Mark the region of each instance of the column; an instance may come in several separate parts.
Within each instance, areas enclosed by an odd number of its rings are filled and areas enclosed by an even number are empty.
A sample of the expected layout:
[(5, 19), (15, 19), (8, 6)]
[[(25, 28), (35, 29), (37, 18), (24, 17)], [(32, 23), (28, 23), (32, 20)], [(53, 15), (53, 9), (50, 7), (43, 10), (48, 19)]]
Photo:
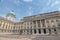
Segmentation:
[(6, 25), (7, 23), (5, 21), (4, 30), (6, 33)]
[[(8, 26), (10, 26), (9, 31), (10, 33), (11, 28), (11, 24)], [(16, 28), (15, 29), (16, 31)]]
[(41, 20), (40, 20), (41, 32), (41, 34), (44, 34), (42, 24)]
[(47, 24), (47, 20), (45, 20), (46, 32), (48, 35), (49, 33)]
[(27, 22), (25, 22), (24, 28), (25, 26), (24, 30), (24, 34), (27, 34)]
[(39, 34), (38, 29), (38, 24), (36, 20), (36, 30), (37, 34)]
[(31, 31), (31, 24), (30, 23), (32, 22), (29, 22), (29, 34), (31, 34), (30, 29)]
[(49, 34), (53, 33), (52, 32), (52, 29), (51, 20), (48, 20), (50, 25), (49, 28)]
[(31, 20), (29, 24), (30, 26), (30, 34), (32, 34), (32, 24)]
[(4, 25), (3, 27), (4, 23), (5, 22), (2, 22), (1, 29), (4, 29)]
[(53, 29), (52, 25), (52, 22), (51, 21), (53, 20), (49, 20), (50, 26), (51, 33), (54, 34), (52, 27)]
[(14, 23), (12, 26), (12, 33), (14, 29)]
[(5, 29), (7, 33), (7, 31), (8, 23), (6, 23), (6, 29)]
[(34, 25), (32, 20), (32, 33), (34, 36)]
[(54, 21), (55, 25), (55, 29), (56, 29), (55, 33), (59, 32), (58, 31), (58, 27), (57, 29), (58, 26), (57, 25), (56, 18)]
[(7, 29), (9, 32), (9, 22), (8, 25)]
[(7, 23), (5, 23), (5, 30), (7, 33)]
[(57, 24), (55, 19), (54, 21), (55, 25), (54, 29), (55, 29), (54, 33), (57, 33)]
[(3, 27), (4, 23), (5, 22), (0, 22), (2, 23), (1, 26), (1, 32), (3, 32), (4, 26)]
[(23, 29), (22, 27), (23, 31), (23, 34), (25, 34), (24, 29), (24, 22), (23, 24)]

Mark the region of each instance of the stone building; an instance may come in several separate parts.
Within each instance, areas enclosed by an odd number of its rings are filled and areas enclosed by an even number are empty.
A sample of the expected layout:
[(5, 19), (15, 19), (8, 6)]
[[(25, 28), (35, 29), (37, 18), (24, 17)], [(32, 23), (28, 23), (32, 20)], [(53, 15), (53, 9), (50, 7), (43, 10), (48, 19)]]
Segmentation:
[[(35, 15), (27, 17), (25, 17), (20, 21), (22, 21), (22, 25), (20, 26), (21, 30), (19, 30), (23, 32), (19, 32), (23, 34), (28, 34), (35, 35), (35, 34), (39, 35), (43, 35), (56, 34), (60, 34), (60, 27), (59, 29), (60, 23), (60, 12), (56, 11), (57, 12), (52, 12), (48, 13)], [(19, 24), (19, 23), (18, 22), (18, 24)]]
[(25, 17), (23, 19), (22, 18), (20, 22), (15, 22), (16, 16), (11, 12), (7, 14), (6, 18), (0, 17), (0, 34), (13, 34), (26, 35), (59, 35), (60, 33), (60, 12), (59, 11), (55, 11), (53, 12), (52, 12), (41, 14), (31, 16)]

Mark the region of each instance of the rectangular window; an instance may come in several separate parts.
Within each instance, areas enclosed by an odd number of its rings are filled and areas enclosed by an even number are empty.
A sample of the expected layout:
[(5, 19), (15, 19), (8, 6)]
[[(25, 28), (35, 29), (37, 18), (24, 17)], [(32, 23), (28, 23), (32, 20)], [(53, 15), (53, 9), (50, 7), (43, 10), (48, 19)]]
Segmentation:
[(36, 29), (34, 29), (34, 33), (36, 34)]

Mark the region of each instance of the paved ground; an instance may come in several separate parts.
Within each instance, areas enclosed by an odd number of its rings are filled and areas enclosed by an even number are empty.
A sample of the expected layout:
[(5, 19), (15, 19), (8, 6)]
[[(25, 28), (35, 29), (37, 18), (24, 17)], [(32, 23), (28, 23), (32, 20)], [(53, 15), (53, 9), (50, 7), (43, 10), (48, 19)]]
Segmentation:
[(10, 39), (12, 38), (6, 38), (0, 37), (0, 40), (30, 40), (32, 39), (24, 38), (18, 39), (14, 38)]
[(60, 35), (33, 35), (35, 36), (29, 35), (0, 35), (0, 40), (60, 40)]

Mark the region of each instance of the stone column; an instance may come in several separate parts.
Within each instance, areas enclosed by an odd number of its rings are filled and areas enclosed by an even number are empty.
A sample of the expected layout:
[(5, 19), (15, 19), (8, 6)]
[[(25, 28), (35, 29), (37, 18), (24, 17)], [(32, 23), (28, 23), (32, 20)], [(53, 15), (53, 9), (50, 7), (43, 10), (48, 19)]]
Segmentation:
[(8, 23), (5, 23), (4, 27), (5, 33), (6, 31), (6, 24)]
[(41, 20), (40, 20), (41, 32), (42, 36), (44, 34), (42, 24)]
[(53, 32), (56, 33), (57, 33), (57, 24), (55, 19), (54, 21), (55, 25), (54, 29), (55, 27), (56, 31)]
[(39, 34), (38, 29), (38, 24), (36, 20), (36, 30), (37, 34)]
[(55, 33), (59, 32), (58, 31), (58, 30), (57, 26), (58, 28), (57, 23), (55, 18), (54, 23), (55, 21), (55, 26), (56, 32)]
[(7, 31), (8, 23), (6, 23), (6, 33)]
[(9, 22), (8, 25), (7, 29), (9, 32)]
[(2, 22), (1, 29), (4, 29), (4, 26), (2, 25), (5, 25), (4, 22)]
[(4, 22), (0, 22), (2, 23), (1, 26), (1, 33), (3, 31), (4, 27), (3, 25), (5, 25)]
[[(49, 28), (51, 31), (52, 34), (52, 27), (51, 20), (48, 20), (50, 25)], [(50, 32), (50, 31), (49, 30), (49, 32)]]
[(45, 20), (46, 32), (48, 35), (49, 33), (47, 24), (47, 20)]
[(34, 25), (32, 20), (32, 33), (34, 36)]
[(27, 34), (27, 21), (25, 27), (26, 27), (25, 34)]
[[(11, 33), (11, 23), (10, 26), (10, 30), (9, 30)], [(15, 29), (16, 29), (16, 28), (15, 27)]]
[(24, 27), (25, 26), (23, 22), (23, 34), (25, 34), (24, 30), (25, 32)]
[(50, 25), (51, 33), (54, 34), (54, 30), (52, 29), (53, 27), (52, 28), (52, 23), (50, 19), (49, 21)]
[(31, 34), (30, 29), (31, 31), (31, 24), (30, 23), (32, 22), (29, 22), (29, 34)]

